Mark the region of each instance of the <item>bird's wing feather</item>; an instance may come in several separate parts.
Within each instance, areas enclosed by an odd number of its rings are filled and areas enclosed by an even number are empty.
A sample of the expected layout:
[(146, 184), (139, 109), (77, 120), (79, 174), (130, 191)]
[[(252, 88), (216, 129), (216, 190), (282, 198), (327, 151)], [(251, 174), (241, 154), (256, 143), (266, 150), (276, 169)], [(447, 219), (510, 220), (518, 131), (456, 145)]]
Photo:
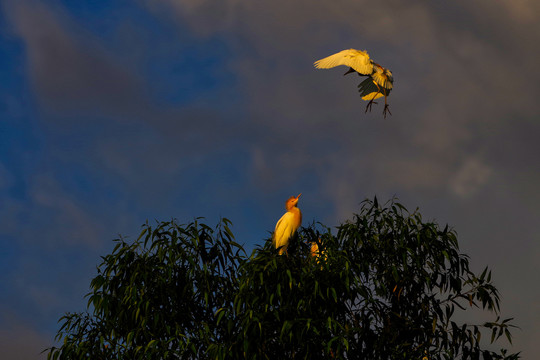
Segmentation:
[(384, 96), (382, 93), (378, 92), (371, 92), (367, 94), (363, 96), (362, 95), (362, 99), (368, 101), (374, 100)]
[(353, 49), (348, 49), (319, 60), (314, 63), (314, 67), (321, 69), (326, 69), (335, 67), (341, 65), (349, 66), (359, 73), (363, 75), (370, 75), (373, 71), (373, 63), (369, 57), (368, 53), (365, 51), (361, 51)]
[(388, 73), (382, 72), (374, 72), (371, 76), (376, 83), (384, 88), (389, 90), (393, 88), (393, 78), (390, 72), (388, 70)]
[[(359, 83), (358, 87), (360, 94), (363, 100), (368, 100), (368, 101), (377, 99), (384, 96), (380, 89), (371, 77), (370, 77)], [(391, 89), (387, 89), (386, 92), (386, 96), (390, 95)]]
[(291, 237), (294, 232), (293, 222), (294, 214), (290, 212), (286, 212), (278, 221), (276, 225), (274, 234), (273, 241), (276, 247), (279, 247), (285, 245), (287, 240)]

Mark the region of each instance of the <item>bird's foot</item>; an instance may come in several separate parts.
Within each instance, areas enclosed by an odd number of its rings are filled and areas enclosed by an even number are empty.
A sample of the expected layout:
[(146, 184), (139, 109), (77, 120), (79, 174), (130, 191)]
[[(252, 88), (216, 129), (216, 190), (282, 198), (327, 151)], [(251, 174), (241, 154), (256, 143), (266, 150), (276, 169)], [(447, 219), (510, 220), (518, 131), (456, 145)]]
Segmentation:
[(388, 112), (391, 116), (392, 114), (389, 109), (389, 105), (387, 104), (386, 103), (383, 111), (383, 112), (384, 117), (385, 119)]
[(371, 113), (371, 108), (373, 104), (377, 104), (377, 102), (375, 102), (372, 100), (370, 101), (369, 101), (366, 107), (365, 112), (366, 114), (369, 110)]

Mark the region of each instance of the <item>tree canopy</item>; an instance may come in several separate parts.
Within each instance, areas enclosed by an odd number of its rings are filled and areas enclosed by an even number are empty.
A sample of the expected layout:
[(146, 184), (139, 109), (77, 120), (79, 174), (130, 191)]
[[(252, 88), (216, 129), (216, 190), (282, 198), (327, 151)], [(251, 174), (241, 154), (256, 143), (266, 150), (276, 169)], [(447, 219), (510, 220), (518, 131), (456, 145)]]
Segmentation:
[[(480, 275), (471, 272), (468, 256), (460, 253), (455, 231), (423, 219), (418, 211), (410, 212), (395, 199), (381, 206), (376, 199), (363, 201), (359, 214), (333, 229), (317, 224), (302, 228), (290, 243), (287, 256), (280, 256), (269, 238), (248, 256), (241, 245), (235, 242), (229, 219), (222, 219), (216, 227), (209, 227), (198, 219), (183, 225), (173, 221), (159, 223), (155, 226), (145, 224), (139, 238), (131, 243), (120, 237), (111, 254), (104, 256), (90, 285), (87, 311), (80, 313), (68, 313), (60, 319), (61, 327), (57, 335), (60, 346), (48, 349), (48, 359), (371, 359), (375, 360), (400, 359), (519, 359), (519, 354), (510, 354), (504, 349), (495, 352), (494, 345), (502, 336), (511, 341), (512, 319), (500, 319), (500, 296), (491, 279), (491, 272), (486, 268)], [(474, 308), (491, 313), (492, 321), (479, 324), (462, 322), (463, 313)], [(313, 256), (309, 249), (313, 242), (319, 246), (319, 256)]]

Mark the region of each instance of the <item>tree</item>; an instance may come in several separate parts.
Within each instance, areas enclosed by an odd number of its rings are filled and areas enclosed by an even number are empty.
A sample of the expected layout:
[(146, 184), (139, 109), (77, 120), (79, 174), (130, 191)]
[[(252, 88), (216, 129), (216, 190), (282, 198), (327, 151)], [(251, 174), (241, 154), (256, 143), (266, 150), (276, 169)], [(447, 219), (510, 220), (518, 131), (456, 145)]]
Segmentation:
[[(491, 273), (487, 268), (478, 276), (469, 269), (469, 258), (459, 252), (456, 233), (447, 226), (442, 229), (434, 222), (424, 222), (418, 211), (410, 213), (395, 200), (381, 206), (376, 199), (363, 202), (360, 213), (338, 227), (336, 234), (320, 224), (303, 228), (290, 244), (288, 256), (280, 256), (269, 239), (248, 257), (241, 246), (235, 242), (228, 219), (224, 219), (213, 229), (197, 221), (182, 226), (173, 221), (159, 223), (154, 229), (146, 223), (138, 240), (130, 244), (119, 238), (112, 254), (105, 256), (91, 285), (86, 313), (67, 313), (61, 319), (62, 325), (57, 335), (63, 345), (49, 349), (49, 359), (133, 359), (332, 359), (519, 359), (519, 354), (508, 354), (504, 348), (498, 352), (491, 350), (482, 333), (489, 332), (489, 344), (504, 336), (511, 342), (512, 319), (499, 319), (499, 293), (491, 281)], [(473, 308), (492, 312), (496, 320), (482, 324), (469, 324), (456, 321), (456, 314)], [(321, 253), (317, 258), (310, 255), (310, 245), (317, 242)]]

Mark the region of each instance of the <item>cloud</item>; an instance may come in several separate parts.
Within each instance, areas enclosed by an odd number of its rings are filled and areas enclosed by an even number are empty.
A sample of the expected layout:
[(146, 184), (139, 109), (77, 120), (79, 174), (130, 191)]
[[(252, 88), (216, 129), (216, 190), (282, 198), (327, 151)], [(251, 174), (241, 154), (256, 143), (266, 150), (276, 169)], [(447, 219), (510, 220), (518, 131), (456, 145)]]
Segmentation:
[[(339, 139), (339, 146), (347, 155), (345, 167), (364, 163), (362, 152), (392, 154), (394, 165), (370, 173), (379, 177), (378, 183), (388, 184), (388, 170), (396, 167), (409, 169), (407, 178), (412, 187), (425, 186), (444, 188), (450, 186), (449, 176), (436, 175), (453, 171), (454, 164), (467, 156), (472, 140), (478, 136), (475, 123), (502, 121), (495, 103), (501, 103), (518, 90), (526, 96), (514, 96), (504, 111), (509, 115), (513, 110), (526, 116), (534, 112), (531, 106), (524, 106), (535, 89), (524, 77), (498, 74), (504, 69), (514, 68), (515, 58), (486, 36), (485, 28), (495, 26), (482, 18), (487, 13), (491, 19), (499, 19), (504, 8), (499, 6), (486, 8), (487, 4), (463, 7), (449, 5), (449, 16), (437, 5), (404, 4), (398, 1), (381, 4), (362, 2), (344, 2), (341, 7), (331, 3), (291, 2), (279, 1), (271, 7), (242, 0), (224, 1), (219, 3), (163, 0), (146, 4), (158, 14), (174, 14), (203, 37), (221, 33), (235, 51), (224, 67), (236, 75), (244, 96), (248, 99), (245, 118), (235, 123), (233, 131), (220, 114), (207, 116), (196, 109), (187, 111), (165, 105), (158, 108), (148, 96), (143, 80), (122, 66), (122, 61), (81, 30), (60, 10), (26, 2), (9, 7), (16, 30), (26, 43), (31, 74), (41, 99), (49, 108), (89, 112), (95, 111), (118, 118), (131, 113), (133, 121), (142, 129), (135, 132), (139, 137), (146, 130), (156, 144), (165, 139), (158, 147), (162, 153), (175, 153), (190, 157), (201, 138), (208, 144), (228, 146), (232, 140), (243, 142), (253, 151), (254, 164), (260, 164), (262, 152), (267, 160), (266, 172), (295, 174), (305, 164), (323, 174), (325, 152), (334, 153), (329, 139)], [(378, 142), (367, 138), (361, 127), (351, 121), (362, 121), (363, 104), (358, 101), (355, 91), (356, 81), (338, 76), (338, 70), (316, 71), (310, 65), (315, 60), (352, 43), (365, 46), (376, 60), (391, 68), (396, 75), (396, 88), (390, 99), (395, 116), (388, 120), (397, 131), (377, 134)], [(132, 175), (139, 170), (128, 152), (120, 151), (120, 143), (99, 144), (105, 164), (115, 159), (108, 168)], [(409, 155), (415, 151), (407, 150), (401, 158), (394, 144), (422, 149), (413, 159)], [(478, 25), (457, 26), (452, 20), (463, 18), (481, 20)], [(520, 39), (519, 29), (509, 26), (513, 38)], [(217, 147), (204, 147), (203, 153), (211, 154)], [(442, 169), (428, 175), (423, 169)], [(350, 119), (350, 113), (358, 113), (358, 119)], [(395, 136), (408, 136), (406, 143)], [(148, 152), (141, 152), (142, 157), (151, 158)], [(256, 172), (263, 167), (256, 166), (251, 170)], [(295, 153), (288, 150), (294, 143)]]
[(538, 15), (540, 12), (540, 6), (538, 2), (534, 0), (506, 0), (502, 2), (502, 3), (515, 20), (521, 22), (532, 22), (538, 19)]
[(43, 350), (52, 345), (50, 337), (38, 331), (31, 325), (16, 317), (7, 308), (2, 308), (2, 328), (0, 328), (0, 346), (2, 349), (2, 356), (7, 359), (46, 359), (46, 354), (40, 354)]
[[(42, 174), (35, 177), (29, 191), (30, 201), (32, 208), (29, 212), (34, 225), (40, 223), (45, 227), (50, 234), (44, 233), (42, 235), (40, 241), (46, 240), (46, 243), (50, 246), (66, 245), (71, 246), (84, 244), (86, 246), (94, 247), (101, 246), (102, 242), (99, 235), (101, 235), (101, 227), (95, 213), (91, 214), (90, 208), (87, 208), (63, 187), (55, 177), (49, 174)], [(62, 238), (57, 238), (54, 234), (63, 233)]]
[(464, 162), (454, 176), (450, 181), (451, 189), (458, 195), (464, 197), (468, 196), (487, 181), (490, 175), (491, 170), (488, 166), (484, 164), (478, 159), (474, 157), (471, 157)]
[[(268, 6), (238, 0), (222, 2), (213, 9), (208, 1), (198, 2), (164, 0), (160, 3), (174, 12), (181, 20), (189, 23), (196, 33), (206, 36), (223, 33), (238, 52), (231, 65), (248, 95), (249, 117), (267, 130), (254, 149), (255, 171), (295, 173), (300, 164), (311, 164), (323, 157), (328, 143), (322, 141), (333, 138), (347, 155), (342, 161), (351, 166), (365, 164), (363, 152), (367, 151), (371, 154), (392, 154), (393, 158), (387, 160), (410, 170), (407, 182), (414, 187), (428, 186), (443, 189), (455, 185), (455, 181), (450, 179), (456, 163), (467, 157), (471, 148), (484, 146), (474, 141), (481, 136), (478, 125), (505, 121), (497, 105), (506, 102), (503, 114), (529, 116), (534, 113), (531, 96), (537, 88), (524, 76), (514, 76), (512, 70), (518, 61), (529, 67), (527, 57), (508, 53), (495, 38), (491, 38), (487, 30), (500, 29), (512, 21), (505, 18), (503, 26), (484, 19), (500, 20), (505, 7), (492, 6), (486, 2), (476, 5), (449, 5), (444, 9), (437, 5), (417, 5), (396, 1), (378, 4), (363, 2), (323, 3), (279, 1)], [(376, 60), (394, 70), (397, 85), (389, 101), (395, 115), (386, 121), (389, 127), (395, 127), (397, 131), (380, 132), (375, 143), (354, 122), (362, 121), (363, 104), (358, 101), (355, 91), (356, 81), (342, 77), (338, 70), (316, 71), (310, 66), (315, 59), (350, 46), (366, 48)], [(520, 29), (508, 25), (516, 48), (524, 53), (530, 50), (521, 42)], [(388, 184), (388, 170), (395, 167), (391, 165), (382, 171), (369, 172), (371, 176), (379, 176), (376, 182)], [(395, 144), (423, 150), (404, 150), (401, 157)], [(261, 167), (262, 152), (267, 159), (277, 159)], [(461, 27), (455, 19), (469, 20)], [(352, 113), (358, 114), (358, 119), (350, 119)], [(377, 121), (373, 115), (364, 121)], [(395, 136), (409, 137), (405, 142)], [(323, 27), (324, 35), (315, 29)], [(519, 90), (520, 96), (510, 96)], [(293, 143), (294, 151), (288, 150)], [(321, 168), (327, 164), (321, 161)]]
[[(513, 58), (473, 29), (456, 27), (451, 16), (460, 16), (457, 10), (448, 17), (436, 6), (406, 5), (397, 1), (369, 6), (364, 2), (347, 3), (346, 10), (334, 4), (313, 4), (306, 2), (279, 2), (271, 7), (240, 0), (219, 3), (163, 0), (146, 4), (160, 14), (175, 14), (196, 33), (206, 37), (222, 33), (235, 51), (230, 61), (222, 65), (237, 76), (243, 95), (248, 99), (245, 118), (235, 123), (233, 131), (221, 115), (201, 116), (200, 110), (186, 111), (164, 106), (157, 107), (146, 93), (143, 80), (121, 66), (122, 62), (93, 39), (73, 25), (68, 16), (46, 7), (22, 5), (12, 7), (17, 30), (27, 44), (31, 73), (42, 100), (52, 109), (73, 106), (78, 111), (96, 111), (122, 119), (122, 114), (132, 114), (130, 121), (140, 127), (135, 133), (149, 132), (155, 143), (167, 139), (157, 147), (165, 154), (181, 154), (187, 159), (197, 146), (192, 145), (202, 139), (208, 144), (243, 142), (252, 149), (254, 158), (261, 158), (259, 151), (268, 159), (266, 170), (293, 174), (305, 165), (323, 170), (325, 154), (331, 139), (339, 139), (341, 149), (348, 154), (347, 162), (363, 163), (361, 152), (393, 153), (396, 166), (407, 163), (407, 169), (454, 168), (454, 163), (466, 155), (462, 150), (475, 137), (470, 125), (487, 117), (500, 122), (494, 102), (499, 103), (508, 98), (508, 89), (526, 89), (527, 85), (521, 77), (509, 76), (503, 80), (493, 75), (510, 65)], [(396, 89), (389, 101), (395, 115), (388, 122), (400, 130), (390, 134), (381, 133), (377, 143), (356, 132), (362, 131), (362, 126), (351, 125), (351, 121), (362, 121), (363, 105), (355, 92), (356, 81), (338, 76), (338, 70), (316, 71), (310, 65), (315, 60), (352, 43), (365, 45), (376, 60), (390, 67), (396, 75)], [(106, 164), (116, 158), (109, 168), (115, 171), (125, 170), (127, 176), (140, 171), (127, 152), (119, 151), (120, 143), (105, 143), (100, 146)], [(416, 186), (424, 186), (428, 180), (436, 182), (428, 185), (444, 188), (450, 186), (448, 176), (427, 175), (421, 171), (409, 171), (408, 182), (416, 181)], [(397, 144), (422, 148), (424, 155), (399, 159), (398, 151), (382, 149)], [(516, 97), (512, 110), (531, 113), (521, 97)], [(472, 5), (469, 18), (477, 19), (485, 8)], [(371, 173), (383, 177), (377, 182), (388, 183), (387, 170)], [(325, 34), (312, 34), (323, 22)], [(396, 139), (398, 135), (411, 137), (409, 143)], [(210, 155), (216, 148), (211, 145), (202, 151)], [(500, 8), (489, 9), (495, 19)], [(350, 113), (358, 113), (358, 119), (350, 119)], [(295, 147), (294, 154), (287, 150), (292, 143)], [(34, 22), (41, 24), (39, 32), (35, 30)], [(141, 156), (150, 159), (149, 153), (142, 151)], [(406, 121), (409, 127), (405, 129), (401, 121)], [(172, 142), (173, 135), (181, 137)]]
[[(197, 50), (192, 45), (189, 52), (160, 38), (146, 40), (139, 44), (142, 60), (136, 61), (121, 54), (97, 36), (86, 30), (64, 8), (29, 0), (8, 2), (4, 7), (16, 35), (21, 38), (25, 46), (29, 79), (41, 108), (38, 114), (38, 122), (45, 125), (39, 135), (45, 158), (56, 166), (62, 164), (64, 171), (101, 172), (100, 177), (122, 182), (121, 190), (142, 194), (159, 178), (164, 182), (157, 186), (158, 198), (166, 197), (169, 187), (181, 183), (176, 177), (189, 166), (196, 166), (195, 158), (202, 162), (234, 144), (237, 148), (250, 141), (250, 134), (255, 130), (246, 119), (239, 117), (237, 109), (231, 111), (227, 99), (238, 102), (239, 96), (233, 86), (222, 89), (203, 84), (196, 90), (187, 79), (207, 70), (210, 65), (190, 64), (177, 79), (188, 81), (174, 86), (189, 89), (180, 95), (188, 98), (189, 104), (155, 98), (155, 87), (139, 64), (151, 61), (165, 61), (148, 50), (173, 49), (162, 54), (170, 64), (169, 54), (181, 57), (171, 62), (178, 68), (183, 64), (182, 58), (194, 57), (203, 64), (208, 58), (198, 57)], [(34, 192), (35, 200), (40, 202), (39, 206), (60, 207), (81, 206), (74, 201), (61, 203), (42, 192)], [(224, 72), (218, 63), (208, 71), (219, 79)], [(85, 218), (84, 213), (74, 208), (70, 217)], [(117, 31), (125, 31), (119, 24)], [(148, 36), (144, 30), (136, 30)], [(203, 94), (197, 97), (191, 92)]]
[(110, 114), (125, 116), (137, 111), (143, 111), (147, 105), (145, 92), (141, 79), (134, 75), (119, 58), (116, 58), (87, 33), (74, 24), (60, 8), (54, 8), (36, 1), (11, 1), (4, 7), (13, 26), (14, 31), (24, 41), (27, 58), (27, 64), (32, 84), (38, 93), (38, 99), (45, 110), (58, 114), (67, 113), (76, 114), (82, 111), (99, 115)]

